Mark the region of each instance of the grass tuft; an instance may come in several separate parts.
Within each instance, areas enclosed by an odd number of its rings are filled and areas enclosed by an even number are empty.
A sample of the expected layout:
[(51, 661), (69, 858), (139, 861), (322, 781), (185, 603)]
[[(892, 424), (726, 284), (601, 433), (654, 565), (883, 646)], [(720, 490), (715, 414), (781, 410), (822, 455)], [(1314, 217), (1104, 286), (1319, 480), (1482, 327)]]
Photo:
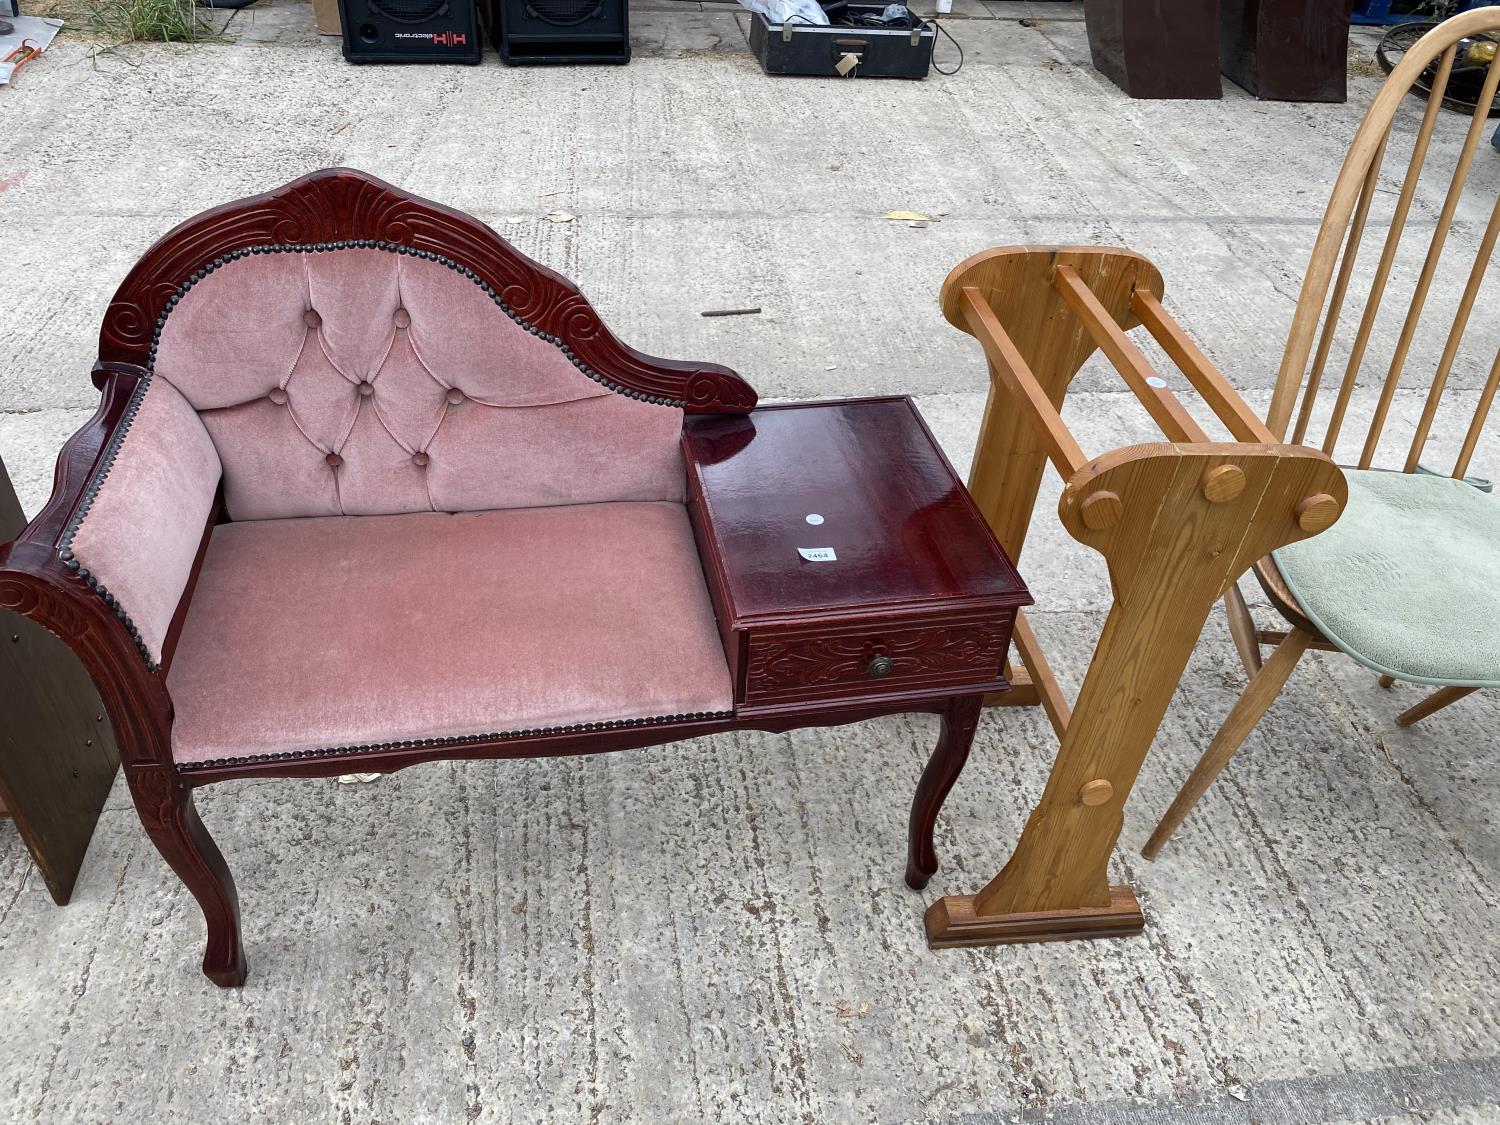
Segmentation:
[(200, 42), (217, 40), (223, 38), (198, 15), (194, 0), (97, 0), (88, 5), (88, 26), (100, 37), (117, 45), (143, 41), (182, 42)]

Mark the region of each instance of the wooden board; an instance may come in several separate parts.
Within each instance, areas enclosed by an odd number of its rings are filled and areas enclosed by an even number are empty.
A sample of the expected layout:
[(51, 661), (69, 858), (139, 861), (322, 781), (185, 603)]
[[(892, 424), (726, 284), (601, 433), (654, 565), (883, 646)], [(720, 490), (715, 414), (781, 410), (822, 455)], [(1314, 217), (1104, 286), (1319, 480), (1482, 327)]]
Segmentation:
[(934, 902), (925, 913), (924, 924), (931, 949), (1000, 944), (1026, 943), (1126, 936), (1138, 933), (1144, 928), (1144, 916), (1133, 892), (1126, 886), (1117, 885), (1109, 888), (1109, 904), (1099, 908), (1062, 909), (1001, 915), (986, 915), (978, 912), (973, 895), (947, 896)]
[[(118, 763), (117, 749), (103, 707), (83, 666), (65, 644), (42, 627), (12, 612), (0, 610), (0, 696), (4, 701), (4, 722), (0, 724), (0, 799), (33, 858), (55, 902), (67, 903), (103, 804), (111, 786)], [(4, 466), (0, 462), (0, 542), (14, 537), (26, 522)]]

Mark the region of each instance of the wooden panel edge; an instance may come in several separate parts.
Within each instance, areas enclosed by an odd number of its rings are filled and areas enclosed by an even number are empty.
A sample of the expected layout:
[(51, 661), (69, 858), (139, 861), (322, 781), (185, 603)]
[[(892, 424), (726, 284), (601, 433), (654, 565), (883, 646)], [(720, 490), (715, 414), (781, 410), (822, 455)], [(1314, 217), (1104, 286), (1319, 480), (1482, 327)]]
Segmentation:
[(944, 896), (933, 903), (924, 914), (924, 925), (930, 949), (1131, 936), (1144, 930), (1145, 919), (1134, 893), (1128, 886), (1116, 885), (1110, 887), (1110, 904), (1105, 907), (982, 916), (976, 915), (973, 895)]

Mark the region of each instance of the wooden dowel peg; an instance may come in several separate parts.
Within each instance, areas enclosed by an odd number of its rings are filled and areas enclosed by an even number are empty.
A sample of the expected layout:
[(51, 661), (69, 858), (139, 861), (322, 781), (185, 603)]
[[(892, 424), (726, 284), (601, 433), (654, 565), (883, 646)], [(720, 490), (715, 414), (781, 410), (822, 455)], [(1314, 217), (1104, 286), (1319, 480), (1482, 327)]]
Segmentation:
[(1235, 465), (1225, 465), (1216, 466), (1205, 475), (1203, 485), (1203, 494), (1210, 503), (1223, 503), (1234, 499), (1242, 493), (1246, 486), (1246, 478), (1242, 469)]
[(1079, 509), (1084, 525), (1093, 530), (1103, 530), (1116, 524), (1123, 515), (1123, 503), (1116, 493), (1105, 489), (1094, 493), (1083, 500)]
[(1296, 522), (1303, 531), (1310, 533), (1321, 532), (1333, 524), (1339, 515), (1339, 506), (1334, 497), (1325, 493), (1318, 493), (1303, 500), (1295, 510)]
[(1080, 788), (1079, 797), (1083, 804), (1089, 806), (1097, 806), (1107, 803), (1114, 795), (1113, 785), (1107, 779), (1095, 779), (1086, 783)]

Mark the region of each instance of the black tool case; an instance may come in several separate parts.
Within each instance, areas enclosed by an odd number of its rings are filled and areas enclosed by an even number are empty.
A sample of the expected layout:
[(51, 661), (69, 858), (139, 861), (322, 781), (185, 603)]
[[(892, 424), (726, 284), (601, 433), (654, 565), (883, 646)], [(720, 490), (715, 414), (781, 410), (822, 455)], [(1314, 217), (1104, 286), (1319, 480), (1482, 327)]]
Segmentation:
[[(935, 42), (935, 27), (930, 21), (910, 29), (891, 29), (855, 26), (818, 26), (794, 22), (773, 26), (760, 12), (752, 12), (749, 37), (750, 48), (767, 74), (832, 77), (886, 77), (923, 79), (928, 74)], [(848, 12), (879, 16), (886, 7), (885, 3), (848, 3)]]

